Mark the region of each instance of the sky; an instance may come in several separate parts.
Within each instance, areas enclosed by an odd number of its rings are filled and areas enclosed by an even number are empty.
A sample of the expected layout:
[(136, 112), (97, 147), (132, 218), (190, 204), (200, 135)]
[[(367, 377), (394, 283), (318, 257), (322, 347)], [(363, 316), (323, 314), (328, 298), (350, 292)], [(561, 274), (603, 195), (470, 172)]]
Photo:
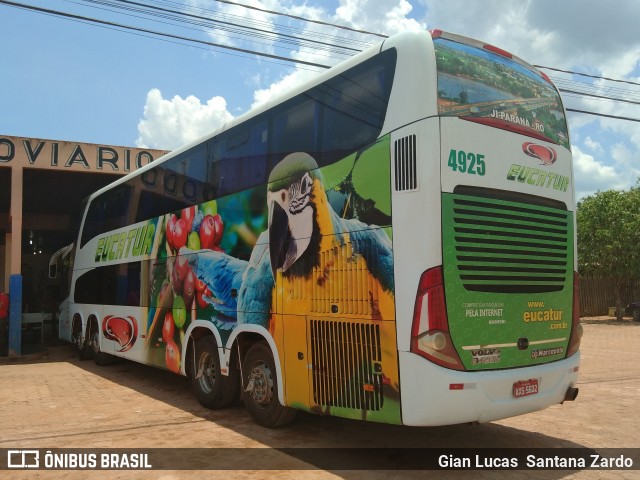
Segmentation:
[[(71, 19), (16, 8), (0, 2), (0, 136), (6, 135), (170, 150), (197, 139), (278, 93), (321, 72), (320, 68), (164, 37)], [(233, 2), (390, 36), (404, 30), (439, 29), (479, 39), (503, 48), (533, 64), (630, 82), (625, 83), (544, 70), (559, 87), (628, 100), (622, 102), (562, 93), (566, 108), (640, 119), (640, 39), (637, 28), (640, 6), (638, 0), (618, 0), (614, 3), (595, 0), (238, 0)], [(217, 0), (136, 0), (160, 8), (191, 13), (194, 24), (177, 24), (168, 18), (150, 18), (108, 5), (133, 6), (133, 2), (120, 0), (15, 0), (20, 3), (234, 47), (326, 65), (335, 65), (357, 50), (380, 41), (380, 37), (270, 14)], [(578, 199), (601, 190), (630, 188), (640, 177), (640, 122), (568, 112)], [(238, 22), (257, 31), (270, 30), (354, 49), (337, 51), (307, 46), (289, 37), (290, 43), (276, 42), (260, 34), (252, 37), (206, 25), (198, 17), (217, 18), (220, 26)]]

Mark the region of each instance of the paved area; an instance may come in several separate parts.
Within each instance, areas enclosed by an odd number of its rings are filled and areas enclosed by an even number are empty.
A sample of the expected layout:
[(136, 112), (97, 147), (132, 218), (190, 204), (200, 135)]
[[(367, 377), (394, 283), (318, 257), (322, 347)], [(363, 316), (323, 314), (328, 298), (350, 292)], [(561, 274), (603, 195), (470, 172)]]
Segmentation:
[(52, 347), (45, 356), (0, 362), (0, 448), (192, 448), (199, 447), (238, 448), (227, 452), (237, 457), (238, 471), (36, 471), (28, 472), (0, 471), (0, 479), (177, 479), (185, 478), (230, 479), (240, 478), (317, 479), (387, 479), (393, 472), (393, 478), (496, 479), (640, 479), (640, 471), (513, 471), (421, 472), (290, 470), (277, 471), (241, 470), (247, 459), (246, 448), (331, 447), (497, 447), (548, 448), (564, 447), (611, 448), (640, 447), (640, 324), (627, 321), (620, 324), (610, 320), (585, 320), (578, 401), (550, 407), (543, 411), (487, 424), (424, 428), (413, 428), (363, 423), (334, 418), (300, 415), (294, 425), (278, 430), (269, 430), (256, 426), (240, 404), (224, 411), (210, 411), (200, 406), (191, 391), (188, 379), (130, 362), (120, 362), (107, 367), (98, 367), (91, 361), (80, 361), (69, 346)]

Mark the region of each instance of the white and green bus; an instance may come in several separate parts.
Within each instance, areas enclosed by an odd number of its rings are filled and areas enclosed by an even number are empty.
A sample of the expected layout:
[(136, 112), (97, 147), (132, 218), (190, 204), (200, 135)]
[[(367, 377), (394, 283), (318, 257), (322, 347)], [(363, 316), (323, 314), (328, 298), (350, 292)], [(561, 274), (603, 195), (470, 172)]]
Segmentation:
[(74, 250), (69, 298), (63, 305), (59, 335), (102, 364), (114, 355), (190, 376), (198, 401), (211, 408), (226, 407), (241, 397), (258, 424), (273, 428), (291, 421), (297, 411), (406, 425), (433, 425), (490, 421), (534, 411), (576, 398), (581, 332), (576, 268), (574, 182), (565, 112), (558, 91), (544, 74), (504, 50), (464, 37), (435, 31), (396, 35), (224, 126), (210, 135), (162, 157), (93, 194), (86, 201)]

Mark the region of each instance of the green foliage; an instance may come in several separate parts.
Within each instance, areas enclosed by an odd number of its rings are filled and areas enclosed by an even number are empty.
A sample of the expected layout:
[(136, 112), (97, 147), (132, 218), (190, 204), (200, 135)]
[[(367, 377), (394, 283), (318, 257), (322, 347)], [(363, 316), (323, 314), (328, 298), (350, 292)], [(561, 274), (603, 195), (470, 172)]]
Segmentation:
[(611, 278), (617, 283), (640, 277), (640, 251), (637, 247), (637, 237), (640, 232), (640, 185), (626, 191), (610, 190), (596, 193), (581, 200), (577, 207), (578, 252), (579, 269), (581, 273)]

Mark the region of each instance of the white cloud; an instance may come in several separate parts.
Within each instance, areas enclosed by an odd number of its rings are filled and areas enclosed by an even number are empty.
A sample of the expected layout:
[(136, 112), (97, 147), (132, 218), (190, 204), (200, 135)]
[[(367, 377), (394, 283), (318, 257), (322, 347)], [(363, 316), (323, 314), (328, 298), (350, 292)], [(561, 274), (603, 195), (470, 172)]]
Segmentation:
[(576, 198), (579, 199), (585, 196), (593, 194), (598, 191), (602, 191), (612, 189), (627, 189), (633, 185), (637, 179), (638, 171), (636, 168), (629, 165), (625, 165), (624, 149), (620, 149), (617, 153), (613, 154), (618, 156), (620, 163), (614, 166), (606, 165), (592, 155), (585, 153), (577, 145), (572, 146), (574, 169), (574, 175), (576, 187)]
[[(350, 0), (317, 1), (313, 4), (299, 0), (245, 0), (250, 5), (390, 35), (405, 30), (438, 28), (493, 43), (533, 63), (607, 76), (629, 78), (640, 69), (640, 40), (635, 23), (640, 16), (640, 3), (636, 0), (618, 0), (614, 7), (598, 0), (540, 0), (521, 2), (510, 0)], [(578, 196), (612, 188), (627, 188), (634, 183), (640, 172), (633, 164), (640, 164), (640, 130), (635, 123), (576, 114), (570, 116), (577, 191)], [(148, 94), (143, 117), (140, 121), (138, 145), (160, 148), (174, 148), (213, 130), (233, 118), (224, 99), (217, 96), (204, 103), (192, 96), (164, 99), (159, 90), (153, 89)], [(253, 108), (317, 75), (317, 70), (293, 67), (274, 81), (271, 67), (257, 62), (257, 68), (247, 71), (242, 87), (252, 99)], [(298, 35), (312, 40), (318, 31), (326, 36), (323, 41), (340, 41), (331, 38), (377, 40), (329, 27), (303, 23), (235, 6), (220, 4), (216, 8), (233, 20), (242, 17), (245, 24), (276, 29), (295, 27)], [(339, 59), (329, 57), (320, 49), (300, 48), (294, 44), (286, 52), (267, 39), (260, 39), (261, 45), (251, 41), (244, 46), (322, 64), (335, 64)], [(630, 117), (639, 117), (636, 106), (566, 96), (565, 101), (574, 108)], [(210, 32), (219, 41), (238, 43), (225, 34)], [(190, 1), (210, 9), (212, 4), (203, 0)], [(230, 110), (237, 112), (239, 107), (232, 105)], [(417, 10), (426, 14), (416, 18)]]
[(352, 27), (390, 35), (407, 30), (425, 29), (425, 25), (410, 17), (413, 7), (409, 1), (405, 0), (340, 0), (340, 6), (336, 9), (334, 17), (335, 23), (348, 25)]
[(598, 142), (594, 140), (589, 136), (587, 136), (584, 141), (584, 144), (592, 151), (596, 153), (603, 153), (604, 151), (601, 144)]
[(221, 97), (213, 97), (203, 105), (197, 97), (191, 95), (185, 98), (176, 95), (171, 99), (164, 99), (159, 89), (153, 89), (148, 92), (144, 112), (144, 117), (138, 124), (139, 137), (135, 144), (140, 147), (166, 149), (170, 150), (192, 141), (206, 134), (223, 125), (235, 117), (228, 111), (225, 99)]
[[(336, 9), (334, 14), (326, 13), (323, 19), (332, 23), (375, 32), (383, 32), (387, 34), (392, 34), (407, 30), (423, 30), (427, 27), (414, 19), (408, 17), (413, 8), (408, 0), (340, 0), (340, 4)], [(272, 83), (268, 87), (256, 90), (253, 95), (254, 101), (251, 107), (255, 107), (264, 103), (280, 93), (290, 90), (296, 86), (317, 75), (315, 71), (304, 68), (295, 68), (292, 72)], [(313, 52), (299, 50), (292, 53), (292, 57), (301, 60), (322, 64), (336, 64), (335, 60), (328, 58), (320, 51)], [(348, 36), (361, 38), (362, 37), (342, 30), (324, 27), (323, 31), (330, 35), (342, 37)], [(319, 11), (314, 10), (310, 13), (315, 17), (322, 17)], [(299, 15), (304, 13), (292, 7), (291, 12)], [(308, 28), (312, 30), (318, 30), (317, 26)], [(285, 7), (280, 7), (281, 12)]]

